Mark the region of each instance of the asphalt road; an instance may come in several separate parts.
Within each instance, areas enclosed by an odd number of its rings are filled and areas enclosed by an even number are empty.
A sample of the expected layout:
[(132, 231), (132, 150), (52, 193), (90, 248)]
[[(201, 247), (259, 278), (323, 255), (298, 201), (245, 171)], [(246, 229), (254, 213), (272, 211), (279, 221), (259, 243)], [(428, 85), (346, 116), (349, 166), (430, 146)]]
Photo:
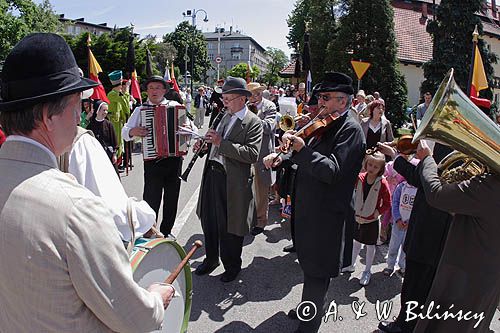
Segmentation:
[[(221, 332), (256, 332), (269, 333), (294, 332), (299, 322), (288, 318), (286, 313), (300, 302), (303, 276), (295, 254), (286, 254), (281, 249), (290, 243), (289, 222), (281, 219), (276, 205), (270, 210), (270, 221), (264, 233), (255, 237), (249, 236), (245, 238), (242, 270), (235, 282), (223, 283), (218, 279), (223, 270), (222, 265), (209, 275), (201, 277), (193, 274), (193, 300), (188, 331), (198, 333)], [(336, 311), (336, 315), (332, 314), (327, 322), (322, 324), (320, 332), (375, 332), (379, 321), (377, 314), (377, 303), (386, 304), (390, 309), (389, 319), (397, 315), (400, 307), (399, 295), (403, 279), (396, 275), (389, 277), (383, 275), (387, 246), (377, 246), (376, 255), (372, 269), (372, 278), (369, 286), (363, 287), (359, 284), (359, 278), (364, 267), (365, 250), (361, 252), (361, 266), (358, 261), (356, 272), (333, 279), (330, 285), (328, 296), (332, 312)], [(182, 184), (176, 224), (172, 233), (177, 236), (177, 241), (187, 252), (196, 239), (204, 240), (200, 224), (195, 212), (204, 159), (200, 159), (195, 166), (187, 182)], [(122, 180), (128, 195), (142, 198), (143, 181), (142, 156), (136, 153), (133, 157), (134, 168), (127, 176), (123, 175)], [(203, 247), (194, 256), (191, 261), (192, 268), (198, 267), (204, 257)], [(500, 332), (500, 312), (496, 311), (491, 327), (495, 332)], [(184, 167), (189, 163), (191, 154), (185, 159)]]

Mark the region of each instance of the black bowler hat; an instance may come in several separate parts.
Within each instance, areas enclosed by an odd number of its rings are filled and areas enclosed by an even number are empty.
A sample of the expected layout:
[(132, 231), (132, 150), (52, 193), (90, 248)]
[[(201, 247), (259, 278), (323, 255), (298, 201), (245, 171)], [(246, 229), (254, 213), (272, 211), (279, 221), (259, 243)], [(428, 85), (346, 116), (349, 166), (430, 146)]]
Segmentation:
[(158, 75), (154, 75), (150, 77), (145, 81), (144, 86), (147, 90), (147, 85), (152, 82), (157, 82), (162, 83), (165, 89), (168, 89), (167, 84), (163, 77), (162, 77)]
[(316, 91), (319, 92), (342, 92), (350, 95), (354, 94), (354, 90), (352, 86), (352, 79), (348, 76), (342, 73), (336, 72), (327, 72), (324, 77), (321, 83), (318, 83)]
[(5, 60), (2, 73), (0, 110), (5, 112), (36, 104), (53, 98), (83, 91), (98, 85), (95, 81), (81, 77), (73, 54), (69, 46), (61, 36), (50, 33), (34, 33), (23, 38), (12, 50)]
[(236, 94), (243, 95), (247, 97), (249, 97), (253, 94), (247, 89), (247, 85), (245, 80), (241, 78), (239, 78), (228, 76), (223, 86), (222, 87), (222, 94)]

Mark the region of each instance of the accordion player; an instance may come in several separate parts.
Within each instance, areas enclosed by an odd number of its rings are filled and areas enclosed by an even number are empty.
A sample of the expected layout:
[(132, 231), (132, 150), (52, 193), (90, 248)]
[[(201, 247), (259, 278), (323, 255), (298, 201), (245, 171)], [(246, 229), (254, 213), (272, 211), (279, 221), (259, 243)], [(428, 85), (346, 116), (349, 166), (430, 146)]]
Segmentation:
[(183, 155), (187, 154), (190, 135), (179, 134), (179, 127), (191, 127), (196, 132), (187, 116), (187, 109), (176, 101), (171, 101), (164, 98), (167, 89), (167, 85), (163, 78), (158, 76), (153, 76), (146, 81), (145, 86), (147, 90), (148, 98), (147, 103), (135, 108), (122, 130), (123, 139), (130, 142), (135, 137), (140, 137), (143, 143), (144, 173), (144, 183), (143, 198), (153, 209), (158, 217), (163, 196), (163, 209), (162, 220), (158, 221), (160, 230), (166, 236), (170, 234), (175, 221), (180, 187), (180, 178)]
[(140, 125), (148, 129), (146, 136), (142, 137), (143, 149), (143, 156), (144, 160), (153, 160), (159, 158), (174, 157), (178, 157), (186, 155), (188, 151), (189, 135), (179, 134), (179, 127), (188, 122), (187, 118), (186, 109), (183, 105), (169, 105), (173, 103), (154, 106), (145, 104), (140, 107)]

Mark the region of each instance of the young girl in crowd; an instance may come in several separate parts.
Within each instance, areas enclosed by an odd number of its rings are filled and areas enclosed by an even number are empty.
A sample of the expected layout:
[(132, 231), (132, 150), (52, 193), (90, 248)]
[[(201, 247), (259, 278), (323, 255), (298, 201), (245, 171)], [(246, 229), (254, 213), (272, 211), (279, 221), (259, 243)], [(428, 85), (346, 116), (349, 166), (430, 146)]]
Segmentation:
[[(396, 260), (399, 254), (398, 264), (399, 268), (398, 272), (403, 278), (405, 271), (405, 254), (403, 250), (403, 246), (405, 239), (408, 226), (408, 222), (410, 217), (417, 188), (407, 183), (405, 179), (394, 189), (392, 200), (392, 227), (391, 238), (389, 246), (387, 261), (387, 267), (383, 271), (384, 275), (390, 276), (394, 271)], [(415, 165), (418, 164), (418, 160), (412, 158), (411, 163)]]
[[(381, 220), (381, 224), (379, 238), (377, 245), (381, 245), (387, 243), (389, 243), (391, 235), (392, 213), (390, 208), (383, 216)], [(394, 170), (393, 165), (393, 161), (389, 161), (386, 165), (384, 176), (389, 186), (389, 190), (392, 198), (395, 189), (398, 184), (404, 181), (404, 177)]]
[(390, 208), (391, 203), (388, 183), (383, 176), (385, 169), (385, 157), (381, 152), (377, 152), (365, 156), (364, 167), (365, 172), (359, 173), (358, 180), (355, 190), (355, 217), (357, 224), (355, 227), (353, 244), (352, 265), (347, 267), (342, 270), (344, 272), (354, 272), (355, 263), (363, 244), (366, 245), (366, 267), (360, 278), (360, 284), (364, 286), (368, 285), (371, 277), (371, 268), (375, 254), (375, 246), (378, 238), (379, 228), (379, 217)]

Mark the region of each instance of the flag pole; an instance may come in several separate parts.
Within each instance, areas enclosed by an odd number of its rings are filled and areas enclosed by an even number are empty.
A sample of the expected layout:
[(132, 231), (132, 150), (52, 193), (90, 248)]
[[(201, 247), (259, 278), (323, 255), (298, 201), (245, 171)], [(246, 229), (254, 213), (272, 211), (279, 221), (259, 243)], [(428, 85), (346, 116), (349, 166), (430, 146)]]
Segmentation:
[(473, 76), (475, 59), (475, 52), (478, 40), (478, 38), (479, 34), (477, 29), (477, 25), (475, 25), (475, 28), (472, 34), (473, 38), (472, 39), (473, 44), (472, 47), (472, 53), (470, 67), (468, 82), (467, 89), (467, 96), (471, 96), (471, 89)]
[(91, 41), (90, 32), (88, 32), (87, 41), (87, 54), (88, 66), (88, 70), (87, 77), (90, 78), (90, 65), (91, 67), (90, 60), (90, 47)]

